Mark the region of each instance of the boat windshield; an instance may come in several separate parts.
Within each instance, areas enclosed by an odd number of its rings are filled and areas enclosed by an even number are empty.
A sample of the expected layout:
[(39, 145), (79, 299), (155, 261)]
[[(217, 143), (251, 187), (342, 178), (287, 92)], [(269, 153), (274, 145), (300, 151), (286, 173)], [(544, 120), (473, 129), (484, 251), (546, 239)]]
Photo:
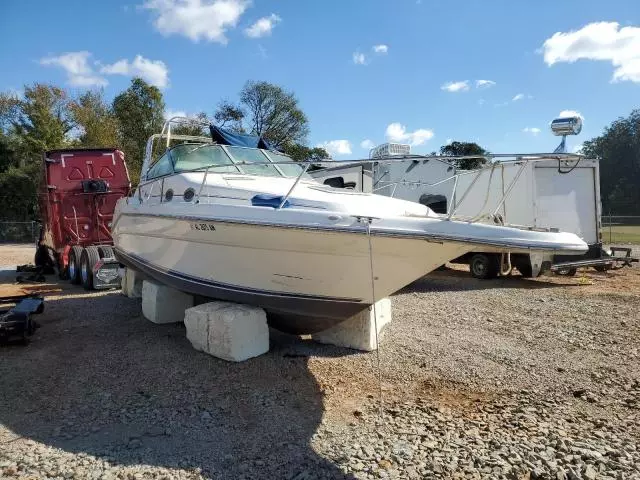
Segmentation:
[[(198, 144), (190, 143), (176, 145), (168, 151), (150, 167), (146, 178), (154, 178), (172, 173), (177, 173), (202, 169), (211, 168), (211, 173), (245, 173), (251, 175), (281, 177), (298, 177), (302, 171), (302, 166), (291, 164), (281, 164), (276, 167), (272, 162), (292, 162), (291, 158), (283, 154), (271, 151), (252, 148), (203, 143)], [(311, 176), (305, 174), (302, 179), (313, 180)]]
[[(304, 168), (300, 165), (292, 164), (279, 164), (278, 166), (285, 176), (290, 177), (298, 177)], [(268, 157), (274, 162), (290, 162), (293, 160), (291, 158), (285, 155), (276, 152), (270, 151), (265, 151)], [(302, 178), (303, 179), (312, 180), (313, 178), (309, 174), (305, 173)]]
[(174, 147), (171, 151), (171, 158), (173, 161), (173, 170), (177, 173), (192, 170), (210, 167), (218, 167), (211, 170), (217, 173), (235, 173), (239, 172), (238, 168), (234, 166), (230, 158), (220, 146), (212, 144), (182, 144)]
[(226, 146), (227, 151), (230, 153), (236, 163), (241, 163), (240, 168), (246, 173), (251, 175), (266, 176), (281, 176), (280, 172), (271, 164), (269, 159), (258, 149), (233, 146)]

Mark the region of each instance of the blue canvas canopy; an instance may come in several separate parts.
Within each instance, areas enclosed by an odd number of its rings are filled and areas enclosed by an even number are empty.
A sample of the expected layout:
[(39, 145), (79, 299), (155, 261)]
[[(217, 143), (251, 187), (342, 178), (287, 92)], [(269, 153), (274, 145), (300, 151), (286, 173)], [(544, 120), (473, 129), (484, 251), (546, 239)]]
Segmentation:
[(256, 148), (271, 150), (275, 150), (266, 140), (259, 136), (237, 133), (226, 130), (210, 124), (210, 130), (213, 141), (219, 144), (225, 145)]

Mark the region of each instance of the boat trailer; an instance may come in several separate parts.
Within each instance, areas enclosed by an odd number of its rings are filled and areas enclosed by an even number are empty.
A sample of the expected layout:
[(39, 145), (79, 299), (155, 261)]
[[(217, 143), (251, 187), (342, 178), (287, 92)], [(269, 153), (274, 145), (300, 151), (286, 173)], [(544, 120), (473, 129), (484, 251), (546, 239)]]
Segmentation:
[(602, 272), (609, 270), (615, 270), (620, 269), (626, 266), (632, 266), (632, 264), (639, 261), (639, 259), (631, 256), (632, 249), (627, 247), (610, 247), (610, 255), (603, 251), (601, 258), (588, 259), (576, 261), (565, 261), (551, 265), (551, 271), (558, 274), (568, 276), (572, 276), (576, 274), (578, 268), (585, 267), (594, 267), (597, 271)]
[(0, 297), (0, 304), (16, 304), (12, 307), (5, 310), (0, 310), (0, 343), (6, 343), (16, 337), (26, 344), (30, 335), (31, 337), (39, 325), (30, 317), (34, 314), (41, 314), (44, 310), (44, 297), (37, 295), (17, 295), (19, 296)]

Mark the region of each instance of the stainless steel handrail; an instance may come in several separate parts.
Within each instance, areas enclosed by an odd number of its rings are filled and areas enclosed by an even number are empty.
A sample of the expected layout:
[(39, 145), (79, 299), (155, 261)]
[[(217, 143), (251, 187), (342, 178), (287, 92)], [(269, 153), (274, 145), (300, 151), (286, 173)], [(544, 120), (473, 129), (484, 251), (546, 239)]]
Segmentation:
[[(491, 170), (486, 196), (481, 211), (487, 206), (492, 177), (496, 167), (511, 164), (522, 164), (505, 192), (503, 184), (503, 195), (491, 216), (495, 216), (507, 199), (528, 163), (536, 160), (578, 161), (586, 157), (582, 154), (553, 152), (547, 153), (513, 154), (495, 154), (456, 156), (428, 155), (404, 155), (385, 158), (357, 160), (348, 163), (359, 165), (370, 164), (374, 166), (418, 160), (426, 161), (435, 160), (447, 162), (452, 164), (461, 160), (482, 158), (491, 163), (477, 170), (463, 171), (434, 183), (420, 182), (408, 182), (412, 185), (435, 186), (453, 180), (452, 195), (453, 200), (447, 213), (447, 219), (455, 218), (458, 209), (478, 180), (484, 171)], [(153, 151), (153, 141), (159, 138), (167, 138), (167, 148), (169, 148), (171, 140), (195, 141), (201, 143), (213, 143), (209, 137), (184, 135), (171, 135), (171, 123), (184, 123), (209, 127), (208, 123), (184, 117), (173, 117), (166, 121), (160, 134), (153, 134), (147, 142), (140, 183), (138, 187), (138, 194), (141, 201), (141, 187), (160, 178), (148, 180), (147, 176)], [(276, 209), (281, 210), (311, 166), (336, 166), (336, 161), (306, 161), (302, 162), (273, 160), (265, 154), (265, 164), (274, 166), (276, 171), (285, 176), (279, 165), (296, 165), (302, 167), (288, 191)], [(204, 171), (203, 179), (193, 203), (198, 203), (211, 170), (231, 166), (238, 167), (244, 165), (260, 164), (260, 162), (238, 162), (225, 150), (231, 162), (175, 172), (164, 177), (187, 173)], [(459, 178), (464, 175), (476, 175), (467, 187), (460, 200), (456, 202), (456, 196)], [(394, 196), (398, 185), (404, 181), (404, 176), (400, 181), (387, 183), (381, 187), (373, 188), (373, 192), (392, 187), (391, 196)], [(483, 216), (480, 213), (469, 221), (476, 221)]]

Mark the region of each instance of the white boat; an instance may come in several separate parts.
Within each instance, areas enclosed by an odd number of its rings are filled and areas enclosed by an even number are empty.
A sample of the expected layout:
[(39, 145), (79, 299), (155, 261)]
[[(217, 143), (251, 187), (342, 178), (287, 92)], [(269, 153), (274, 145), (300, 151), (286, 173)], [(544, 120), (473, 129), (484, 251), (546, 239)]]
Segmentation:
[(113, 235), (116, 255), (120, 262), (164, 284), (201, 296), (265, 307), (272, 325), (283, 330), (298, 333), (310, 333), (331, 327), (393, 293), (449, 261), (479, 246), (494, 251), (528, 252), (535, 251), (582, 254), (587, 245), (574, 234), (527, 230), (455, 221), (434, 213), (424, 205), (378, 195), (334, 188), (318, 183), (304, 173), (303, 168), (281, 153), (265, 149), (238, 146), (231, 143), (251, 143), (251, 139), (230, 135), (212, 144), (211, 139), (180, 136), (171, 138), (187, 142), (173, 146), (157, 159), (151, 159), (155, 139), (169, 137), (167, 132), (149, 139), (141, 180), (134, 195), (118, 202), (114, 216)]

